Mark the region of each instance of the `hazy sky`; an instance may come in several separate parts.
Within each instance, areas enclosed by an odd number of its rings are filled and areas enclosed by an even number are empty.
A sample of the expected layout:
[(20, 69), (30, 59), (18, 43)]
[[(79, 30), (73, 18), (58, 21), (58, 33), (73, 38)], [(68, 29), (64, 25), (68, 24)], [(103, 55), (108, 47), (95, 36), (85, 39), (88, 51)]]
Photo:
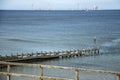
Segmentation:
[(50, 9), (57, 10), (55, 9), (60, 10), (66, 10), (71, 9), (69, 10), (78, 9), (83, 9), (87, 8), (92, 9), (94, 5), (98, 6), (99, 9), (120, 9), (120, 0), (0, 0), (0, 9), (6, 9), (21, 10), (25, 10), (29, 9), (27, 10), (34, 9), (48, 9), (52, 10)]

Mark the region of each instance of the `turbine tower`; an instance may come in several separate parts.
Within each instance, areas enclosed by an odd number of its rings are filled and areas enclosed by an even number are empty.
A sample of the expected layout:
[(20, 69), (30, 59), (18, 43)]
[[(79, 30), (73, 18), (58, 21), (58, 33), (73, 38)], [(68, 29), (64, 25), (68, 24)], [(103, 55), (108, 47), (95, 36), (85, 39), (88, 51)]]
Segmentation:
[(93, 8), (93, 10), (98, 10), (98, 6), (94, 5)]
[(93, 0), (94, 5), (93, 6), (93, 10), (98, 10), (98, 6), (96, 5), (95, 0)]
[(32, 5), (32, 10), (34, 10), (34, 0), (33, 0)]

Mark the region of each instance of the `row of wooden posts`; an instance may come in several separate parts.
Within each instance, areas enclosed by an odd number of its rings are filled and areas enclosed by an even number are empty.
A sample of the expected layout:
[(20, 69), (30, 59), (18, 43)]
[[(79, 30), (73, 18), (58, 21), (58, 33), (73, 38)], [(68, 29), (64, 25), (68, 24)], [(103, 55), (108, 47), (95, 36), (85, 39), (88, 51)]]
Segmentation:
[(24, 54), (22, 53), (23, 54), (18, 54), (18, 53), (15, 55), (13, 55), (13, 54), (9, 56), (5, 55), (7, 56), (2, 56), (0, 57), (0, 61), (6, 61), (18, 59), (23, 59), (32, 58), (30, 59), (34, 58), (38, 58), (41, 57), (42, 58), (43, 56), (43, 59), (46, 55), (47, 58), (60, 57), (64, 58), (65, 57), (70, 57), (79, 56), (86, 55), (86, 56), (90, 55), (94, 55), (99, 54), (99, 49), (85, 49), (81, 50), (71, 50), (61, 51), (47, 52), (43, 52), (29, 53)]
[[(87, 53), (91, 53), (92, 56), (93, 52), (95, 54), (99, 54), (99, 49), (79, 49), (81, 50), (77, 49), (79, 50), (70, 50), (62, 51), (58, 51), (50, 52), (52, 51), (48, 52), (46, 51), (42, 52), (44, 51), (33, 53), (34, 52), (30, 53), (25, 53), (27, 54), (22, 53), (20, 54), (16, 53), (16, 55), (10, 54), (12, 55), (7, 55), (7, 54), (3, 57), (22, 57), (23, 58), (25, 56), (32, 56), (36, 55), (37, 56), (42, 55), (46, 56), (44, 55), (53, 55), (51, 54), (55, 55), (59, 55), (61, 53), (62, 54), (67, 53), (65, 54), (76, 53), (76, 54), (79, 53), (82, 55), (83, 53), (83, 55), (87, 55)], [(0, 57), (2, 57), (1, 55)]]
[[(43, 79), (52, 80), (79, 80), (79, 72), (82, 71), (87, 72), (98, 73), (111, 74), (116, 76), (116, 80), (120, 80), (120, 72), (109, 71), (99, 70), (95, 70), (82, 68), (78, 68), (68, 67), (56, 66), (48, 65), (34, 64), (21, 63), (17, 63), (9, 62), (0, 61), (1, 66), (2, 65), (6, 65), (7, 67), (7, 72), (1, 72), (0, 70), (0, 75), (6, 75), (7, 76), (7, 80), (11, 80), (11, 76), (22, 77), (32, 78), (36, 79), (45, 80)], [(43, 69), (43, 68), (47, 68), (58, 69), (67, 70), (71, 70), (75, 72), (75, 74), (74, 79), (62, 78), (58, 77), (54, 77), (44, 76)], [(17, 73), (13, 73), (10, 71), (12, 66), (17, 66), (15, 67), (20, 66), (25, 66), (34, 67), (38, 67), (40, 69), (40, 73), (38, 77), (38, 75), (24, 74)]]

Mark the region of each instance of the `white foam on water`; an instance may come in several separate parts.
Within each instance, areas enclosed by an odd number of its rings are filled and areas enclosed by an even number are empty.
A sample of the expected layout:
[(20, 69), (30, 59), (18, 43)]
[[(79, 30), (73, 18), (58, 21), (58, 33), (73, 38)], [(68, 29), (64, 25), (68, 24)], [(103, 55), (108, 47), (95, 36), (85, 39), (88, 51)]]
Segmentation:
[(119, 42), (120, 44), (120, 39), (116, 39), (114, 40), (110, 41), (112, 42), (106, 42), (101, 45), (101, 46), (106, 47), (110, 47), (118, 45)]
[(120, 43), (120, 39), (114, 39), (116, 40), (112, 40), (112, 42), (119, 43)]
[(104, 53), (110, 53), (111, 51), (111, 49), (115, 48), (116, 46), (117, 48), (120, 43), (120, 39), (115, 39), (113, 40), (109, 41), (111, 42), (106, 42), (102, 44), (101, 44), (100, 48), (101, 46), (101, 52)]
[(111, 42), (107, 42), (103, 44), (100, 46), (109, 47), (113, 45)]

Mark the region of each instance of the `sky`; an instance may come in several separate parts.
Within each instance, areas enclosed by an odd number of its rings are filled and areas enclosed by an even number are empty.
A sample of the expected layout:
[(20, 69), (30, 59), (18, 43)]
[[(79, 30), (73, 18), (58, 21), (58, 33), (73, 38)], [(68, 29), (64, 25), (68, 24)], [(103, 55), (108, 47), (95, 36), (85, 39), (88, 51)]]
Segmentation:
[(95, 6), (99, 7), (97, 8), (101, 10), (102, 9), (120, 9), (120, 0), (0, 0), (0, 10), (77, 10), (81, 9), (79, 10), (84, 9), (93, 9), (94, 5)]

